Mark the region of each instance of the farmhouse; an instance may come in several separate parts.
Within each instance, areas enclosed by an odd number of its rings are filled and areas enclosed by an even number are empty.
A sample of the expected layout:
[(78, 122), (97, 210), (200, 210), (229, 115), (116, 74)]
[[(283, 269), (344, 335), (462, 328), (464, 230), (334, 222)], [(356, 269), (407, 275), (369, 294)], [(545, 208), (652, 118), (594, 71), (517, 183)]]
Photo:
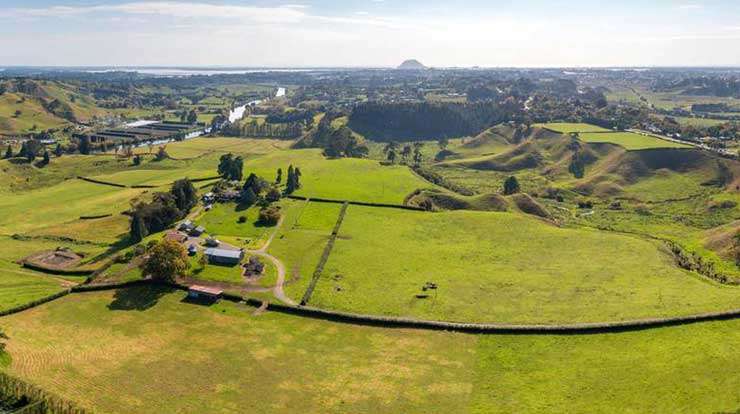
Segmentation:
[(243, 259), (244, 253), (242, 250), (231, 250), (215, 248), (209, 248), (205, 250), (205, 255), (210, 263), (216, 264), (229, 265), (236, 265)]
[(197, 285), (189, 286), (188, 294), (188, 298), (194, 300), (200, 300), (214, 302), (220, 299), (223, 293), (220, 289)]

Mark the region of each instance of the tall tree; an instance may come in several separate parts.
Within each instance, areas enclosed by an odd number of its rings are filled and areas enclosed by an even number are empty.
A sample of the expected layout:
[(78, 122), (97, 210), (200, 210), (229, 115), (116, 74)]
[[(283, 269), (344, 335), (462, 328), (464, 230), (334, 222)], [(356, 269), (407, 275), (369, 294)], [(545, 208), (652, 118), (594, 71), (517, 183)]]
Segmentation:
[(4, 159), (8, 159), (13, 157), (13, 150), (11, 145), (9, 144), (5, 153), (4, 158)]
[(84, 136), (80, 138), (79, 142), (78, 149), (81, 154), (86, 155), (90, 154), (91, 150), (91, 146), (89, 137), (88, 136)]
[(162, 240), (153, 247), (149, 252), (149, 256), (142, 268), (145, 275), (149, 275), (156, 280), (171, 282), (186, 272), (190, 266), (186, 250), (180, 243), (170, 240)]
[(135, 243), (139, 242), (148, 235), (147, 229), (143, 219), (140, 214), (135, 213), (132, 217), (130, 225), (130, 234), (131, 240)]
[(44, 166), (48, 165), (50, 162), (50, 155), (48, 150), (44, 152), (42, 161), (41, 165)]
[(401, 153), (402, 159), (404, 163), (408, 163), (409, 158), (412, 154), (413, 151), (411, 146), (406, 144), (403, 148)]
[(280, 184), (282, 181), (282, 177), (283, 171), (282, 173), (282, 168), (278, 168), (277, 171), (275, 182), (276, 184)]
[(191, 110), (187, 116), (187, 122), (191, 124), (195, 124), (197, 122), (198, 116), (195, 110), (193, 110), (195, 109)]
[(218, 170), (218, 174), (225, 179), (230, 179), (231, 167), (233, 160), (233, 154), (228, 153), (221, 156), (219, 161)]
[(59, 142), (55, 148), (54, 153), (56, 157), (60, 157), (62, 156), (64, 151), (60, 143)]
[(197, 196), (197, 192), (191, 181), (186, 178), (174, 182), (170, 193), (174, 196), (176, 207), (183, 212), (188, 212), (196, 205), (198, 200)]
[(511, 176), (506, 179), (504, 183), (503, 190), (504, 195), (509, 195), (514, 194), (520, 192), (520, 187), (518, 181), (515, 176)]

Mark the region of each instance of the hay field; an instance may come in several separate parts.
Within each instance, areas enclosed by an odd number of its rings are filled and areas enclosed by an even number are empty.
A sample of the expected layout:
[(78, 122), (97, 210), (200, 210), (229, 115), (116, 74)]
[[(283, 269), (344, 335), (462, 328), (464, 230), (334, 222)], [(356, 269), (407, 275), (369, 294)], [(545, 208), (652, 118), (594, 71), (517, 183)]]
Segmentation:
[(9, 337), (9, 372), (99, 412), (121, 413), (200, 412), (342, 413), (415, 412), (475, 413), (558, 412), (581, 413), (612, 412), (615, 406), (625, 412), (732, 412), (740, 403), (738, 394), (740, 362), (733, 346), (740, 338), (740, 321), (726, 321), (626, 333), (573, 336), (492, 335), (482, 336), (440, 332), (355, 326), (272, 313), (253, 317), (251, 308), (224, 302), (210, 308), (181, 302), (184, 292), (167, 293), (146, 288), (125, 291), (79, 294), (0, 320)]

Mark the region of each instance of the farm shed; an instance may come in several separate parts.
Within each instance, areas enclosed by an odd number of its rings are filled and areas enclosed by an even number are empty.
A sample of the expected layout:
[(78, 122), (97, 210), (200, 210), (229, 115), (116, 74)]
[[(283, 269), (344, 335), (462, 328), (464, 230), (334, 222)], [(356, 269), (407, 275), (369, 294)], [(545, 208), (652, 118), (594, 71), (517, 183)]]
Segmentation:
[(223, 291), (219, 289), (198, 285), (191, 285), (188, 290), (188, 298), (194, 300), (202, 300), (214, 302), (220, 299), (223, 293)]
[(188, 220), (187, 220), (183, 222), (178, 226), (178, 230), (186, 232), (189, 232), (193, 230), (194, 228), (192, 221)]
[(205, 255), (210, 263), (216, 264), (229, 265), (236, 265), (243, 259), (244, 253), (242, 250), (231, 250), (215, 248), (209, 248), (205, 250)]

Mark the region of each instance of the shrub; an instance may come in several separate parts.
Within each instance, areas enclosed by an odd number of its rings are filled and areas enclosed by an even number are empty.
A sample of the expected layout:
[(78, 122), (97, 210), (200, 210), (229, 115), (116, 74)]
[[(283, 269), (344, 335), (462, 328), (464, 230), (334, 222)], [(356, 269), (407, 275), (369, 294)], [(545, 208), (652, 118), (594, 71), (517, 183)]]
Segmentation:
[(239, 216), (238, 221), (238, 223), (246, 223), (247, 219), (247, 217), (242, 215), (243, 216)]
[(577, 201), (578, 208), (583, 209), (592, 209), (593, 207), (593, 201), (588, 199), (581, 199)]
[(259, 213), (259, 222), (264, 225), (274, 226), (278, 223), (281, 217), (281, 210), (279, 206), (270, 206), (261, 209)]
[(651, 215), (651, 213), (649, 209), (646, 205), (642, 204), (639, 205), (635, 207), (635, 212), (640, 215), (647, 216), (647, 215)]

